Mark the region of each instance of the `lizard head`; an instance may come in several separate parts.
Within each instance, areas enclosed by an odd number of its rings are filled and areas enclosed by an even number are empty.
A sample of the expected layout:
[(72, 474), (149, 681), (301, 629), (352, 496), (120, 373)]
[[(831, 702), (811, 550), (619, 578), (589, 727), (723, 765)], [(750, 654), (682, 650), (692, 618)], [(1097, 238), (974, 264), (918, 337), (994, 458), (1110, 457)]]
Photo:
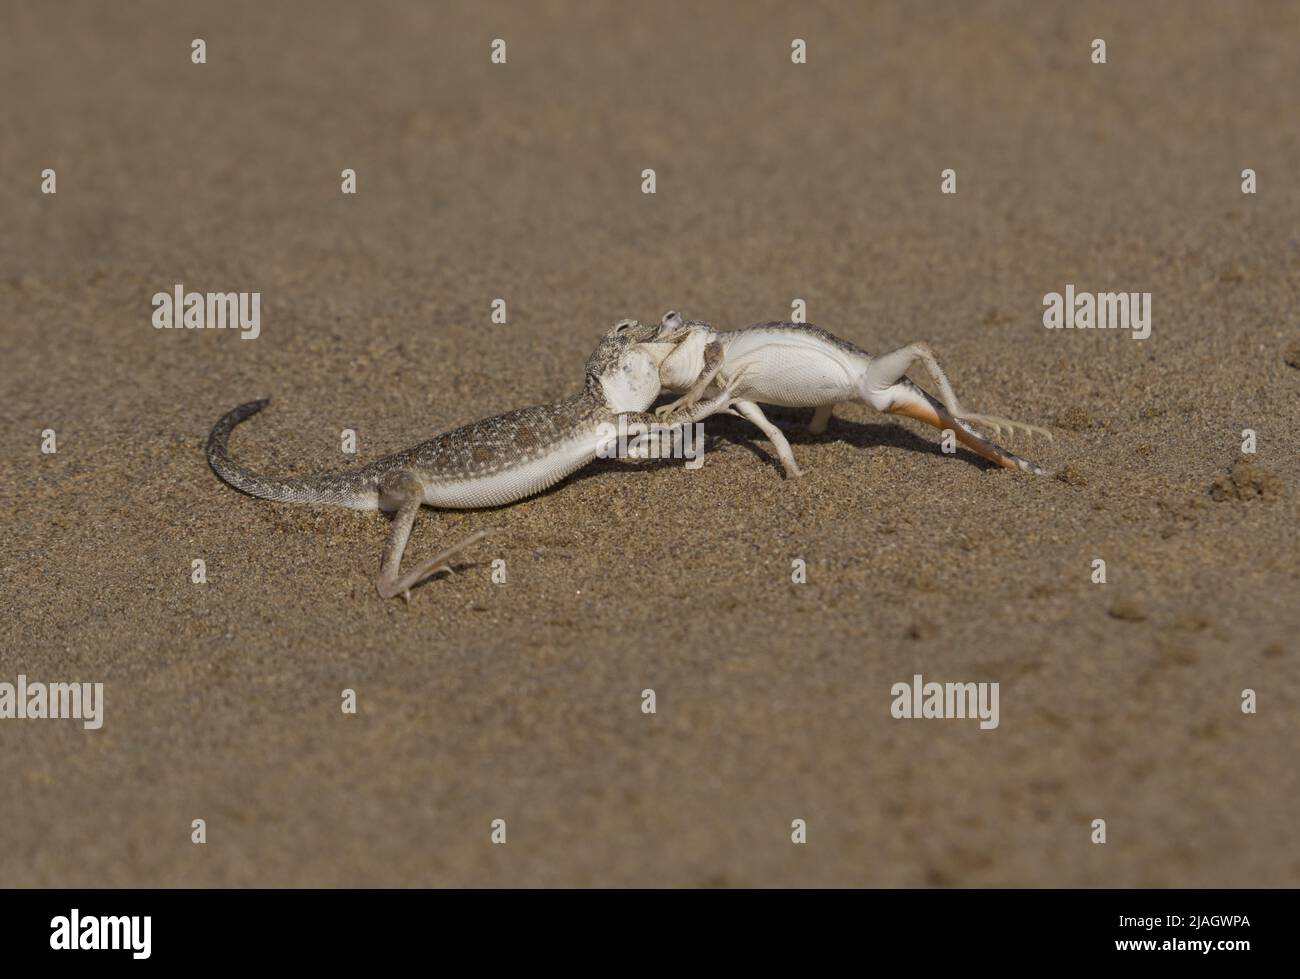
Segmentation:
[(663, 317), (657, 329), (655, 341), (659, 343), (666, 343), (675, 346), (695, 334), (712, 332), (712, 327), (708, 322), (701, 320), (685, 320), (678, 311), (669, 311)]
[(656, 343), (661, 328), (659, 324), (642, 325), (637, 320), (621, 320), (606, 334), (586, 363), (587, 386), (614, 411), (644, 411), (655, 400), (660, 390), (659, 367), (673, 346)]
[(651, 335), (648, 339), (640, 343), (641, 348), (652, 356), (658, 366), (662, 367), (665, 361), (674, 354), (683, 342), (702, 332), (706, 334), (711, 331), (711, 327), (703, 321), (686, 321), (676, 311), (670, 311), (661, 319), (660, 323), (650, 329)]
[(689, 389), (704, 367), (705, 348), (716, 335), (708, 322), (701, 320), (686, 320), (677, 311), (668, 311), (661, 320), (654, 343), (660, 369), (661, 382), (664, 387), (675, 391)]

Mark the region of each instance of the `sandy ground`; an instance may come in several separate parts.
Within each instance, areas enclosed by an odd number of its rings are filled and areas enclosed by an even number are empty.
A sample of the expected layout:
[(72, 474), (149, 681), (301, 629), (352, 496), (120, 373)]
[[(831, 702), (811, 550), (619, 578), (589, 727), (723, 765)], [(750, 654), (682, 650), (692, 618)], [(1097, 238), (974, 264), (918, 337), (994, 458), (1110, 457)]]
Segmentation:
[[(6, 4), (0, 26), (3, 399), (0, 679), (103, 681), (104, 728), (50, 720), (0, 721), (0, 883), (11, 885), (1298, 885), (1299, 371), (1285, 362), (1298, 339), (1300, 9), (1294, 4), (729, 4)], [(211, 423), (235, 403), (270, 394), (274, 404), (233, 438), (235, 457), (257, 468), (303, 473), (342, 466), (340, 430), (355, 429), (364, 461), (460, 423), (574, 391), (595, 338), (619, 317), (657, 318), (670, 307), (730, 328), (787, 316), (797, 296), (814, 322), (874, 351), (930, 340), (969, 407), (1055, 427), (1055, 442), (1017, 436), (1009, 445), (1068, 478), (1036, 478), (939, 453), (935, 432), (854, 406), (839, 408), (825, 437), (802, 431), (809, 412), (774, 409), (808, 475), (786, 482), (764, 437), (736, 418), (712, 419), (705, 466), (598, 464), (545, 495), (496, 512), (422, 514), (410, 554), (489, 525), (500, 530), (405, 607), (373, 593), (385, 518), (256, 502), (217, 482), (201, 450)], [(150, 297), (180, 281), (189, 289), (262, 293), (262, 336), (152, 329)], [(1065, 287), (1152, 292), (1153, 336), (1043, 329), (1042, 296)], [(891, 686), (912, 678), (1000, 683), (1001, 726), (891, 718)], [(1243, 428), (1258, 432), (1252, 471), (1210, 493), (1237, 459)], [(1108, 39), (1108, 64), (1088, 63), (1092, 38)], [(342, 168), (357, 170), (359, 194), (340, 194)], [(808, 40), (809, 64), (790, 64), (794, 37)], [(507, 65), (488, 63), (494, 37), (507, 39)], [(57, 170), (57, 195), (38, 193), (43, 168)], [(1240, 193), (1242, 168), (1257, 170), (1259, 194)], [(193, 37), (207, 40), (208, 64), (189, 63)], [(958, 171), (958, 194), (938, 193), (945, 167)], [(794, 818), (808, 821), (808, 845), (790, 843)], [(360, 712), (342, 714), (342, 689), (357, 690)], [(642, 168), (656, 169), (657, 194), (640, 193)], [(508, 324), (489, 321), (495, 297), (508, 301)], [(507, 820), (508, 844), (489, 843), (495, 818)], [(207, 845), (190, 843), (195, 818), (207, 820)], [(791, 584), (793, 559), (807, 561), (808, 583)], [(1094, 558), (1107, 561), (1107, 584), (1089, 581)], [(1258, 714), (1240, 711), (1243, 689), (1257, 691)], [(206, 561), (208, 583), (189, 582), (193, 559)], [(1095, 818), (1107, 820), (1107, 844), (1089, 841)]]

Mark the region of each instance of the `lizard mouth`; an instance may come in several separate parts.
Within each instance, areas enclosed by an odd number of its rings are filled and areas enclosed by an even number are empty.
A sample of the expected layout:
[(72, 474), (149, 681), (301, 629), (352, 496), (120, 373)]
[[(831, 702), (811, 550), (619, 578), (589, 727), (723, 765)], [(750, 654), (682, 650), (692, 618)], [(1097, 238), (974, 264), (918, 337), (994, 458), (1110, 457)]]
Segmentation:
[(661, 367), (666, 359), (675, 352), (680, 343), (689, 335), (690, 331), (677, 324), (670, 326), (665, 323), (660, 325), (652, 340), (640, 343), (639, 348), (651, 356), (657, 365)]
[(690, 329), (679, 317), (671, 318), (674, 314), (670, 314), (661, 321), (655, 337), (655, 342), (677, 344), (686, 338), (690, 334)]

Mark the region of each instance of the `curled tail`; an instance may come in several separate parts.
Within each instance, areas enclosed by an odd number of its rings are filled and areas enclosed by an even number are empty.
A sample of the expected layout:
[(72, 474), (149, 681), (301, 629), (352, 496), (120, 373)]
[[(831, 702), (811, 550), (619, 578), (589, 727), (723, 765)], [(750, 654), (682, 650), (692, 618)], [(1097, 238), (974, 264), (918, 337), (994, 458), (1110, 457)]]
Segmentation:
[(891, 413), (913, 418), (927, 423), (940, 430), (951, 429), (960, 442), (984, 458), (1006, 468), (1018, 469), (1035, 475), (1045, 475), (1046, 471), (1039, 466), (1014, 454), (983, 436), (965, 421), (954, 417), (946, 409), (942, 403), (905, 377), (889, 389), (893, 402), (886, 410)]
[(235, 489), (255, 497), (277, 502), (338, 505), (361, 510), (371, 510), (377, 507), (378, 493), (375, 479), (362, 471), (306, 477), (271, 477), (254, 474), (234, 462), (229, 453), (228, 439), (235, 426), (259, 412), (270, 403), (270, 399), (260, 399), (240, 405), (226, 414), (216, 423), (208, 439), (206, 453), (210, 466), (220, 479)]

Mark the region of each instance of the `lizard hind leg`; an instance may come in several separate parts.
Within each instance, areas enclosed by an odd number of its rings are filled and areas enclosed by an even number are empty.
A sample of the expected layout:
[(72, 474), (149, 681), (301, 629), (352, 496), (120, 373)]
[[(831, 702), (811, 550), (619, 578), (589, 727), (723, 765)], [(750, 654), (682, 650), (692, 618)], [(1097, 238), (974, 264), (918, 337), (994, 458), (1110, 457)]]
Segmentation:
[(905, 379), (882, 393), (886, 399), (882, 411), (919, 420), (940, 430), (951, 430), (961, 443), (982, 457), (1005, 468), (1015, 469), (1043, 476), (1046, 472), (1039, 466), (1018, 456), (981, 435), (968, 422), (949, 413), (943, 404), (909, 380)]
[(970, 412), (961, 407), (949, 380), (928, 343), (918, 342), (873, 359), (863, 374), (860, 382), (862, 397), (866, 403), (882, 411), (890, 412), (894, 385), (906, 381), (906, 373), (916, 364), (922, 365), (938, 392), (937, 401), (951, 418), (992, 429), (995, 434), (1013, 433), (1017, 430), (1044, 435), (1051, 441), (1051, 432), (1044, 428), (996, 416)]
[(451, 571), (448, 559), (487, 535), (486, 531), (475, 532), (452, 547), (418, 564), (404, 575), (400, 573), (401, 561), (415, 520), (423, 501), (422, 484), (412, 473), (405, 472), (386, 477), (380, 488), (383, 509), (396, 509), (381, 561), (381, 569), (376, 581), (377, 590), (382, 598), (388, 599), (401, 595), (409, 604), (411, 588), (439, 570)]

